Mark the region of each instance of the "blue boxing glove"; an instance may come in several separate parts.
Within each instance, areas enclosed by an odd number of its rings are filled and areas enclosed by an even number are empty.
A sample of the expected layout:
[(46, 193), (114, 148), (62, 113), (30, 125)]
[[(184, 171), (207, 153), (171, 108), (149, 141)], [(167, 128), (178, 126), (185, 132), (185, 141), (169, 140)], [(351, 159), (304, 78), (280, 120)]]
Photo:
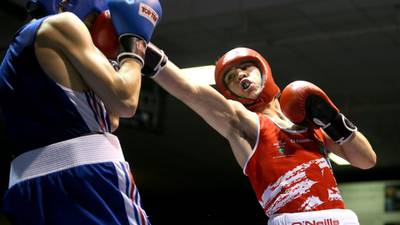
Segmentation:
[(122, 52), (118, 55), (117, 59), (120, 64), (126, 59), (133, 58), (139, 60), (144, 66), (144, 60), (147, 44), (150, 40), (156, 25), (158, 24), (161, 18), (162, 14), (161, 6), (158, 0), (108, 0), (108, 5), (110, 12), (112, 21), (118, 35), (122, 50)]

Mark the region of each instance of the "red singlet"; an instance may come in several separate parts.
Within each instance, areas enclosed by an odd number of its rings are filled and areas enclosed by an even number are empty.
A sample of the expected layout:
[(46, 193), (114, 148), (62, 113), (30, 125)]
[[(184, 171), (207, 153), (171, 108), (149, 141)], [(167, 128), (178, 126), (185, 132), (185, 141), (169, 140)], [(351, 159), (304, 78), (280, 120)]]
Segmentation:
[(324, 144), (325, 140), (321, 129), (307, 129), (299, 131), (282, 129), (269, 119), (266, 115), (258, 114), (259, 120), (259, 133), (258, 140), (252, 155), (248, 160), (244, 168), (244, 172), (248, 177), (257, 197), (267, 216), (271, 216), (277, 213), (283, 213), (302, 212), (329, 209), (344, 209), (344, 203), (338, 189), (331, 167), (327, 158)]

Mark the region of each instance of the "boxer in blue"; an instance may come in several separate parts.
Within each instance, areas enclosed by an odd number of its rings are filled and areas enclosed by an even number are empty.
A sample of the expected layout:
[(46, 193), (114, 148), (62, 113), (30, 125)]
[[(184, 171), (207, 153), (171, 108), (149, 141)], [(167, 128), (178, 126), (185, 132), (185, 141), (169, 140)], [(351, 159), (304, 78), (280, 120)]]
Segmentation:
[[(132, 117), (135, 113), (138, 102), (144, 53), (162, 13), (159, 0), (139, 0), (134, 2), (126, 0), (29, 0), (28, 9), (34, 19), (16, 32), (3, 60), (0, 69), (0, 105), (15, 157), (11, 163), (9, 187), (4, 196), (3, 209), (13, 224), (34, 225), (110, 225), (135, 224), (146, 225), (150, 223), (141, 205), (139, 195), (117, 137), (110, 133), (117, 128), (121, 117)], [(121, 50), (117, 58), (119, 70), (115, 70), (105, 55), (94, 45), (97, 31), (90, 28), (108, 8), (111, 15), (113, 27), (119, 38)]]

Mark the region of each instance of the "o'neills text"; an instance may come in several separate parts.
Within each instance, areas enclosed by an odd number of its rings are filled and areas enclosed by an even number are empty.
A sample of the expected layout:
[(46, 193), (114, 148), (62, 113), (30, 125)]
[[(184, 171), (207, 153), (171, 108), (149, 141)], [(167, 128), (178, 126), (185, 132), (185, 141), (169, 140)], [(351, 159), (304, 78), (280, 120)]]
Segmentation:
[(311, 220), (309, 221), (307, 220), (299, 222), (294, 222), (290, 224), (292, 225), (340, 225), (339, 220), (333, 219), (325, 219), (323, 220)]

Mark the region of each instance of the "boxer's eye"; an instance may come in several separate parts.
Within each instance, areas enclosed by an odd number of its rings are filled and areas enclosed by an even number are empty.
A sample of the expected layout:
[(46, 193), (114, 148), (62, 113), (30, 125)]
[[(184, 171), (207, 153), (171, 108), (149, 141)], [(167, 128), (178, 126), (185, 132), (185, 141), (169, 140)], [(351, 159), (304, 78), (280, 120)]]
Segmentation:
[(249, 62), (241, 64), (239, 68), (242, 70), (245, 70), (249, 67), (253, 65)]

